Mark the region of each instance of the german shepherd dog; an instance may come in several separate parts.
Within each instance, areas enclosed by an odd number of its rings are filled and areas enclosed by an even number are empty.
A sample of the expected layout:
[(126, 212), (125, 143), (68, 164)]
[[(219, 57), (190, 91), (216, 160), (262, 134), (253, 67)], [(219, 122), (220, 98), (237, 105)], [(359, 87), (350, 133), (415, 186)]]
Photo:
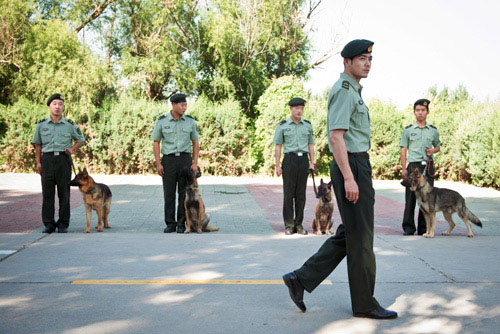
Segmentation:
[(435, 233), (435, 220), (436, 212), (442, 211), (445, 219), (449, 224), (449, 230), (441, 234), (448, 236), (456, 225), (452, 219), (452, 214), (456, 212), (466, 225), (468, 230), (468, 237), (473, 238), (473, 233), (469, 221), (482, 228), (482, 222), (466, 207), (464, 198), (457, 192), (449, 189), (433, 187), (428, 183), (426, 176), (421, 173), (417, 168), (413, 168), (408, 178), (400, 183), (404, 186), (409, 186), (411, 190), (415, 192), (416, 198), (420, 209), (424, 215), (426, 223), (426, 233), (422, 236), (428, 238), (433, 238)]
[(95, 183), (92, 177), (87, 172), (85, 167), (82, 172), (79, 168), (79, 172), (70, 183), (70, 186), (78, 186), (80, 191), (82, 194), (86, 212), (87, 226), (84, 233), (90, 233), (92, 209), (96, 210), (98, 217), (98, 224), (96, 228), (98, 232), (102, 232), (103, 228), (102, 223), (104, 222), (104, 228), (110, 228), (108, 217), (110, 210), (112, 195), (110, 188), (107, 185), (99, 183)]
[(317, 233), (329, 235), (331, 234), (330, 230), (333, 224), (332, 221), (332, 215), (334, 208), (332, 201), (332, 191), (331, 189), (332, 185), (331, 181), (325, 184), (321, 178), (316, 196), (319, 200), (316, 206), (315, 212), (316, 218), (312, 221), (313, 234), (319, 234)]
[(186, 222), (186, 228), (185, 233), (190, 233), (192, 229), (198, 233), (217, 231), (220, 229), (213, 226), (208, 226), (210, 219), (205, 210), (205, 206), (200, 194), (198, 187), (197, 178), (202, 176), (199, 168), (196, 174), (194, 172), (191, 168), (185, 166), (184, 172), (186, 180), (186, 195), (184, 204), (185, 208)]

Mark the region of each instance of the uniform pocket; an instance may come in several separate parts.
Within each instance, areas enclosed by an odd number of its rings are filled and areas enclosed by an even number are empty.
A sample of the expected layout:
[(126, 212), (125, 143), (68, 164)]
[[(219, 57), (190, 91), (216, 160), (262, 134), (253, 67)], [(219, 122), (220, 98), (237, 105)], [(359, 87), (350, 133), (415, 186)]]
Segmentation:
[(164, 128), (162, 131), (162, 136), (164, 141), (168, 143), (174, 143), (175, 137), (175, 131), (174, 133), (173, 129), (169, 128), (168, 129)]

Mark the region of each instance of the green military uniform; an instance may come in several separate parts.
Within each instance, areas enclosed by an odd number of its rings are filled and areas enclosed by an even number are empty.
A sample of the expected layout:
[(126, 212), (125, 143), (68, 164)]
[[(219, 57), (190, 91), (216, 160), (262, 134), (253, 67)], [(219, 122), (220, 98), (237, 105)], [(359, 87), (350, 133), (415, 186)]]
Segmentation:
[(290, 118), (280, 122), (277, 126), (273, 142), (277, 145), (283, 145), (284, 158), (282, 164), (283, 192), (284, 196), (283, 207), (283, 217), (286, 228), (296, 231), (302, 228), (303, 216), (306, 199), (306, 191), (309, 163), (308, 153), (309, 149), (308, 145), (314, 143), (313, 131), (311, 123), (307, 120), (301, 118), (297, 124)]
[[(423, 127), (419, 127), (416, 123), (411, 125), (406, 126), (403, 131), (400, 146), (408, 149), (408, 165), (407, 167), (409, 174), (414, 167), (418, 168), (421, 172), (425, 171), (427, 158), (426, 147), (440, 147), (439, 134), (437, 128), (431, 124), (427, 124)], [(416, 198), (415, 193), (406, 186), (405, 201), (405, 208), (402, 227), (406, 234), (410, 235), (415, 233), (414, 213), (415, 212)], [(426, 225), (425, 218), (419, 209), (417, 234), (421, 235), (426, 232)], [(428, 176), (428, 181), (432, 186), (434, 183), (434, 179)], [(430, 173), (434, 173), (432, 164)]]
[[(53, 122), (50, 116), (38, 122), (32, 143), (42, 147), (42, 154), (41, 163), (42, 167), (41, 176), (43, 201), (42, 208), (42, 219), (45, 226), (49, 227), (68, 228), (70, 220), (70, 188), (69, 183), (71, 179), (71, 158), (65, 153), (65, 149), (72, 147), (72, 141), (80, 142), (84, 142), (85, 140), (79, 128), (70, 120), (64, 117), (58, 122)], [(55, 189), (56, 185), (59, 199), (59, 216), (57, 224), (54, 220), (54, 207)]]
[[(190, 167), (192, 163), (191, 155), (192, 147), (191, 143), (199, 139), (196, 122), (194, 118), (184, 114), (177, 120), (169, 113), (158, 118), (151, 136), (151, 140), (162, 142), (161, 147), (162, 158), (161, 163), (164, 169), (164, 173), (162, 178), (164, 194), (164, 216), (167, 227), (176, 225), (183, 228), (185, 223), (185, 214), (184, 205), (186, 181), (182, 172), (185, 167)], [(175, 216), (175, 201), (176, 187), (178, 194), (177, 220)]]
[[(349, 75), (342, 73), (339, 80), (332, 87), (328, 101), (327, 131), (341, 129), (346, 130), (343, 136), (348, 153), (348, 161), (359, 190), (359, 199), (355, 204), (347, 200), (343, 175), (334, 159), (331, 164), (330, 173), (342, 223), (338, 228), (335, 235), (327, 239), (320, 249), (295, 272), (300, 282), (306, 291), (311, 292), (332, 272), (345, 256), (347, 256), (348, 275), (352, 307), (354, 312), (370, 312), (380, 306), (373, 296), (375, 283), (375, 256), (373, 251), (374, 225), (374, 194), (371, 167), (367, 151), (370, 147), (370, 119), (368, 109), (361, 96), (362, 86)], [(370, 53), (373, 42), (363, 40), (352, 42), (345, 47), (341, 56), (345, 58), (352, 58), (363, 53)], [(362, 43), (354, 45), (358, 48), (345, 54), (344, 50), (354, 42)]]

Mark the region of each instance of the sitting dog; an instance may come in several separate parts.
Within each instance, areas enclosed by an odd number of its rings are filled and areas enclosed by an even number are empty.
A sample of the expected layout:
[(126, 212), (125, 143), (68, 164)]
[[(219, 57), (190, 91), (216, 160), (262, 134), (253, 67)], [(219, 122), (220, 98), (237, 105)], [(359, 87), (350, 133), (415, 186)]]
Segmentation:
[(316, 197), (320, 200), (316, 206), (315, 212), (316, 218), (312, 221), (313, 234), (318, 234), (319, 233), (329, 235), (331, 234), (330, 229), (333, 225), (332, 220), (332, 216), (334, 208), (332, 201), (331, 181), (325, 184), (321, 178)]
[(103, 228), (102, 224), (104, 221), (104, 228), (110, 228), (108, 217), (110, 210), (112, 195), (110, 188), (107, 185), (99, 183), (95, 183), (92, 177), (87, 172), (85, 167), (82, 172), (79, 168), (79, 172), (70, 183), (70, 186), (78, 186), (80, 191), (82, 194), (86, 212), (87, 226), (84, 233), (89, 233), (90, 231), (92, 209), (96, 210), (98, 217), (98, 224), (96, 228), (98, 232), (102, 232)]
[(468, 237), (473, 238), (473, 233), (469, 221), (482, 228), (482, 222), (466, 207), (464, 198), (457, 192), (449, 189), (433, 187), (428, 182), (426, 176), (421, 173), (417, 168), (414, 167), (407, 179), (400, 182), (404, 186), (408, 186), (411, 190), (415, 192), (416, 198), (420, 209), (424, 215), (426, 223), (426, 233), (422, 236), (428, 238), (433, 238), (435, 233), (435, 220), (436, 212), (442, 211), (444, 217), (449, 224), (449, 230), (441, 234), (444, 235), (449, 235), (455, 226), (452, 216), (453, 213), (457, 212), (459, 216), (464, 222), (468, 229)]
[(186, 181), (186, 195), (184, 205), (185, 205), (186, 225), (186, 229), (184, 233), (189, 233), (194, 229), (197, 233), (217, 231), (220, 229), (212, 226), (208, 226), (210, 219), (205, 210), (205, 206), (200, 194), (198, 187), (197, 178), (202, 176), (199, 168), (196, 174), (194, 172), (191, 168), (187, 167), (184, 170)]

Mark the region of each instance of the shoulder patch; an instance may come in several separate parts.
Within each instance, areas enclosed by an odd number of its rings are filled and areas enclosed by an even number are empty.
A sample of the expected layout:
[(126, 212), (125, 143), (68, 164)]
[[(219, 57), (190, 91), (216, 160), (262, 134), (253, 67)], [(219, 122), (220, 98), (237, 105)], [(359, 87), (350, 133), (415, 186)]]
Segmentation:
[(282, 124), (286, 123), (286, 120), (282, 120), (279, 124), (280, 125), (284, 125)]
[(437, 129), (434, 125), (430, 124), (429, 125), (430, 127), (436, 129)]
[(166, 115), (160, 115), (162, 116), (158, 117), (158, 120), (160, 120), (166, 117)]
[(304, 122), (311, 124), (312, 123), (308, 120), (304, 119), (303, 118)]
[(193, 116), (189, 115), (185, 115), (185, 116), (194, 120), (196, 120)]
[(71, 119), (67, 119), (67, 120), (70, 124), (74, 124), (74, 123)]
[(36, 123), (41, 123), (45, 121), (47, 119), (45, 118), (43, 119), (42, 119)]
[(349, 87), (349, 82), (346, 80), (342, 82), (342, 88), (347, 89), (348, 91)]
[(411, 124), (407, 126), (406, 125), (405, 129), (409, 128), (413, 125)]

